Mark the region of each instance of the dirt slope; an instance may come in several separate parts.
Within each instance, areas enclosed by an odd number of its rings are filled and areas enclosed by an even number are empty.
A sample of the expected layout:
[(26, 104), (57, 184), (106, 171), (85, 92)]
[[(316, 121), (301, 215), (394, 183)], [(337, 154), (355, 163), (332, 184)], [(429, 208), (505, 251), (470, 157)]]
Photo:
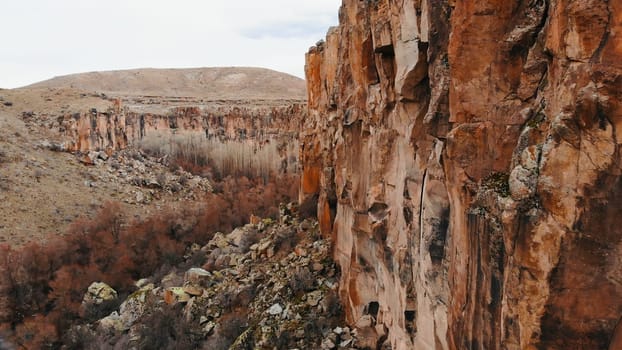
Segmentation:
[(94, 91), (111, 95), (122, 96), (172, 96), (199, 97), (210, 99), (300, 99), (306, 98), (306, 88), (304, 80), (291, 75), (262, 68), (236, 67), (225, 67), (222, 68), (162, 69), (140, 69), (83, 73), (57, 77), (25, 87), (29, 89), (34, 88), (73, 88), (86, 91)]
[[(128, 101), (136, 108), (140, 109), (150, 103), (162, 104), (164, 111), (184, 103), (200, 104), (204, 107), (213, 103), (227, 104), (232, 100), (242, 101), (248, 105), (267, 104), (286, 99), (299, 100), (305, 97), (305, 84), (303, 80), (286, 74), (259, 68), (203, 68), (199, 69), (143, 69), (126, 71), (85, 73), (55, 78), (23, 88), (0, 90), (0, 213), (0, 241), (18, 245), (33, 239), (42, 239), (50, 234), (62, 234), (77, 217), (93, 213), (106, 201), (119, 201), (130, 216), (145, 215), (163, 205), (175, 205), (178, 201), (199, 199), (205, 191), (201, 178), (189, 181), (194, 186), (173, 194), (168, 188), (182, 175), (169, 172), (167, 168), (140, 157), (127, 154), (115, 157), (96, 166), (85, 166), (73, 154), (51, 151), (45, 142), (57, 142), (60, 134), (53, 126), (55, 120), (65, 115), (81, 115), (93, 109), (105, 111), (113, 107), (113, 96)], [(136, 178), (148, 184), (159, 176), (168, 179), (162, 188), (147, 188), (133, 184)], [(180, 100), (176, 96), (189, 97)]]
[[(120, 201), (123, 209), (130, 217), (146, 215), (162, 205), (173, 204), (179, 200), (194, 199), (206, 191), (199, 178), (194, 180), (196, 186), (174, 193), (165, 188), (179, 179), (179, 174), (172, 173), (165, 167), (131, 153), (120, 154), (93, 166), (83, 165), (77, 156), (69, 153), (52, 151), (44, 144), (57, 136), (55, 132), (44, 127), (62, 112), (76, 112), (94, 108), (106, 108), (111, 102), (70, 89), (18, 89), (0, 91), (0, 213), (0, 243), (19, 245), (32, 240), (44, 240), (49, 235), (64, 234), (71, 223), (80, 216), (91, 216), (107, 201)], [(154, 180), (159, 177), (167, 182), (154, 189), (135, 184), (136, 179)], [(38, 119), (37, 123), (30, 122), (27, 115), (35, 115)]]

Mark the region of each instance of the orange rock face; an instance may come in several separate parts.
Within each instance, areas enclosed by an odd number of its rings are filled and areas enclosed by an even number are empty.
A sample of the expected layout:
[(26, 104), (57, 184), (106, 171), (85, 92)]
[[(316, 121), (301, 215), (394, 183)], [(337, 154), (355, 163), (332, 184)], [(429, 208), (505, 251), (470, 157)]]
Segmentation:
[(283, 137), (295, 137), (300, 123), (306, 112), (303, 104), (299, 102), (286, 103), (274, 106), (228, 104), (220, 106), (186, 107), (175, 107), (164, 113), (141, 113), (122, 107), (118, 99), (109, 111), (98, 111), (94, 109), (87, 113), (78, 113), (61, 117), (50, 127), (58, 129), (65, 139), (65, 147), (68, 151), (115, 150), (123, 149), (139, 141), (149, 134), (158, 133), (170, 134), (175, 133), (200, 133), (209, 138), (216, 138), (222, 140), (252, 140), (263, 142)]
[(318, 197), (318, 210), (324, 235), (335, 237), (334, 256), (341, 268), (340, 292), (350, 324), (356, 325), (369, 343), (390, 343), (393, 349), (611, 349), (620, 344), (622, 307), (622, 197), (620, 141), (622, 125), (622, 2), (601, 0), (483, 1), (380, 0), (374, 1), (343, 0), (339, 26), (330, 29), (325, 40), (308, 51), (306, 68), (310, 116), (304, 120), (301, 134), (303, 173), (301, 197)]

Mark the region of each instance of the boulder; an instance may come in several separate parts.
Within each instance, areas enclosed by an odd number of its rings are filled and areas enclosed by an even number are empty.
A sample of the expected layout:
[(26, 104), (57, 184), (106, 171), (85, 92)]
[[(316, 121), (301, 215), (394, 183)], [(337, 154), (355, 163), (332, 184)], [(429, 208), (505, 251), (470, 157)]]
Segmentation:
[(283, 308), (280, 304), (276, 303), (275, 302), (267, 311), (267, 313), (273, 316), (278, 315), (279, 315), (283, 312)]
[(184, 278), (184, 282), (191, 285), (204, 287), (208, 285), (212, 278), (212, 274), (204, 269), (200, 268), (190, 268), (185, 274)]
[(111, 301), (117, 299), (118, 295), (116, 291), (111, 287), (105, 283), (101, 282), (93, 282), (88, 288), (83, 298), (83, 304), (91, 304), (98, 305), (104, 303), (102, 302)]
[(164, 300), (167, 304), (171, 305), (179, 303), (187, 303), (191, 299), (191, 295), (187, 294), (182, 287), (170, 287), (165, 289), (164, 294)]
[(126, 328), (118, 313), (114, 312), (108, 316), (102, 319), (97, 322), (97, 327), (106, 333), (110, 333), (115, 334), (113, 333), (121, 332), (126, 330)]
[(125, 301), (121, 305), (119, 311), (119, 316), (124, 330), (129, 329), (143, 314), (146, 309), (147, 300), (154, 288), (154, 284), (147, 284), (142, 288), (129, 295)]

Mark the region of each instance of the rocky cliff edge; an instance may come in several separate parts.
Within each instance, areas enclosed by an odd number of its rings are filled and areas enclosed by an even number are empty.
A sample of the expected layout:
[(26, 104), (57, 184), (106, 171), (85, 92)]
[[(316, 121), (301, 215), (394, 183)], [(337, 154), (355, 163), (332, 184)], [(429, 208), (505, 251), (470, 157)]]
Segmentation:
[(302, 200), (317, 200), (321, 231), (334, 240), (334, 256), (341, 268), (340, 294), (351, 325), (371, 315), (374, 323), (363, 325), (372, 333), (385, 326), (392, 349), (620, 349), (618, 323), (622, 314), (622, 218), (618, 214), (622, 204), (621, 160), (622, 88), (622, 2), (593, 0), (482, 1), (381, 0), (371, 1), (344, 0), (340, 10), (340, 25), (329, 30), (327, 37), (309, 50), (306, 60), (309, 112), (301, 136), (303, 165)]

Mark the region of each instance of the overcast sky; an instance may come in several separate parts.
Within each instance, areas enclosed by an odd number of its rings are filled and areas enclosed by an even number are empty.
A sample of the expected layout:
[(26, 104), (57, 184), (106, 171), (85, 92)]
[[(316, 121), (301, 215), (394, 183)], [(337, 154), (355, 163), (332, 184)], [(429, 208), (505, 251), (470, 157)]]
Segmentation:
[(82, 72), (150, 67), (165, 68), (231, 66), (258, 66), (282, 71), (304, 78), (304, 54), (308, 48), (324, 37), (328, 27), (337, 24), (337, 13), (342, 0), (150, 0), (5, 0), (0, 11), (0, 88), (14, 88), (61, 75)]

